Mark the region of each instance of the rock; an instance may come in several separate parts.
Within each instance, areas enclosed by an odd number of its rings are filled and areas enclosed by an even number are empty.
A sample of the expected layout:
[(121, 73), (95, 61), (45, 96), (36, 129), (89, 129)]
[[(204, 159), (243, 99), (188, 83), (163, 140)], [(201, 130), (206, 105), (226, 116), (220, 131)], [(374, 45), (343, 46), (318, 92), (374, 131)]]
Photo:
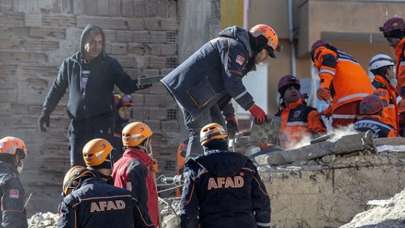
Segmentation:
[(364, 212), (358, 214), (353, 218), (351, 222), (340, 227), (341, 228), (379, 228), (401, 228), (405, 227), (405, 189), (390, 199), (386, 200), (373, 200), (368, 202), (368, 205), (372, 205), (372, 208)]
[(59, 217), (59, 215), (51, 212), (48, 212), (44, 213), (41, 212), (34, 214), (32, 217), (28, 219), (28, 227), (31, 228), (57, 228), (57, 221)]

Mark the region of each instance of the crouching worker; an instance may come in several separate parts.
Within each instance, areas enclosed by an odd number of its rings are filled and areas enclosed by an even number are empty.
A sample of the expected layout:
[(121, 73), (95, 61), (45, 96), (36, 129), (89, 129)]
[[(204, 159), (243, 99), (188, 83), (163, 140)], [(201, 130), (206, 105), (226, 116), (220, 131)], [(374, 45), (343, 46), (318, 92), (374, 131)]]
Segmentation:
[[(98, 138), (89, 141), (83, 148), (83, 158), (87, 167), (87, 171), (79, 168), (67, 172), (65, 179), (66, 188), (64, 188), (65, 197), (60, 205), (59, 212), (61, 216), (58, 222), (58, 227), (69, 228), (75, 227), (80, 228), (90, 228), (94, 227), (113, 228), (121, 227), (126, 228), (136, 228), (153, 227), (147, 214), (138, 204), (137, 200), (128, 191), (124, 189), (114, 187), (110, 176), (112, 167), (111, 160), (111, 156), (112, 146), (108, 141)], [(67, 184), (67, 180), (71, 180), (71, 185)]]
[(158, 197), (157, 189), (155, 179), (155, 175), (157, 171), (157, 163), (152, 157), (151, 136), (152, 138), (153, 133), (149, 126), (141, 122), (133, 122), (124, 127), (122, 134), (123, 143), (125, 150), (123, 155), (114, 165), (113, 174), (114, 184), (116, 187), (125, 188), (132, 193), (132, 195), (138, 199), (141, 206), (147, 208), (152, 222), (156, 227), (159, 227), (159, 220)]
[(278, 90), (281, 99), (280, 110), (276, 115), (280, 117), (281, 121), (280, 138), (280, 143), (283, 148), (291, 148), (306, 137), (313, 138), (325, 133), (326, 129), (316, 109), (307, 105), (300, 91), (300, 81), (295, 76), (287, 75), (279, 79)]
[(384, 123), (382, 119), (384, 104), (382, 100), (376, 95), (371, 95), (366, 97), (360, 102), (359, 107), (359, 115), (360, 113), (359, 119), (354, 124), (354, 129), (361, 132), (371, 131), (374, 138), (387, 137), (396, 137), (397, 133), (393, 127), (389, 125)]
[(19, 138), (8, 136), (0, 139), (0, 186), (1, 208), (0, 227), (24, 228), (28, 227), (27, 222), (25, 208), (24, 206), (25, 202), (25, 192), (23, 187), (19, 178), (19, 173), (21, 173), (23, 165), (23, 160), (27, 154), (27, 149), (24, 141)]
[(184, 174), (185, 180), (181, 202), (181, 228), (233, 228), (237, 227), (252, 228), (270, 227), (270, 201), (268, 195), (255, 166), (247, 157), (241, 154), (227, 151), (227, 133), (221, 125), (212, 123), (205, 126), (201, 129), (200, 136), (201, 144), (204, 150), (204, 154), (196, 158), (191, 158), (186, 162)]

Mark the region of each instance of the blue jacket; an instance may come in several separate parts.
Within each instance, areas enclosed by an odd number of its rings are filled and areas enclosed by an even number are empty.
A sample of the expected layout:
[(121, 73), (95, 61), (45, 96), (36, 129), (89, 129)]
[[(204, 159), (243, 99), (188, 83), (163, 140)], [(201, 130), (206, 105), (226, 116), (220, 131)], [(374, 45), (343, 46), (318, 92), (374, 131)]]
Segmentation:
[(249, 32), (236, 26), (227, 28), (220, 33), (218, 37), (208, 42), (176, 68), (162, 79), (161, 81), (180, 105), (195, 118), (205, 109), (217, 104), (225, 96), (230, 96), (241, 106), (247, 110), (254, 104), (253, 98), (246, 89), (242, 82), (242, 78), (254, 67), (254, 54), (251, 48), (249, 38)]
[(25, 193), (22, 185), (19, 178), (18, 172), (14, 166), (6, 162), (0, 161), (0, 186), (1, 208), (1, 221), (0, 228), (24, 228), (28, 227), (26, 218), (26, 214), (24, 206), (25, 202)]
[(255, 166), (246, 156), (233, 152), (213, 150), (195, 159), (189, 159), (186, 164), (184, 173), (185, 181), (181, 202), (181, 228), (197, 228), (199, 223), (204, 228), (233, 228), (237, 227), (250, 228), (259, 228), (270, 227), (270, 201), (268, 195)]
[(127, 190), (115, 187), (109, 184), (104, 180), (98, 177), (91, 177), (83, 181), (80, 187), (72, 192), (64, 198), (59, 208), (59, 212), (61, 216), (58, 222), (58, 228), (96, 228), (100, 227), (107, 228), (137, 228), (154, 227), (150, 222), (150, 220), (145, 208), (139, 207), (138, 202)]

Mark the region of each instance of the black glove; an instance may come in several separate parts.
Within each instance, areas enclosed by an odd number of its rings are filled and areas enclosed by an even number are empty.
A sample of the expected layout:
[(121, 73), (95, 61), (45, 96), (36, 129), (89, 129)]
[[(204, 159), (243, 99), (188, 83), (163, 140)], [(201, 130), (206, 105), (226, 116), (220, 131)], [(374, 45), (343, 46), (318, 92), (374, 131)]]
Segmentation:
[(228, 132), (228, 136), (231, 138), (234, 138), (236, 134), (239, 131), (238, 128), (237, 120), (236, 120), (235, 116), (231, 115), (233, 116), (226, 117), (226, 127)]
[(50, 118), (49, 114), (48, 114), (44, 112), (43, 111), (39, 117), (38, 122), (39, 130), (40, 128), (41, 132), (46, 132), (47, 129), (50, 125)]
[(149, 88), (153, 85), (151, 84), (138, 84), (138, 90), (141, 90)]

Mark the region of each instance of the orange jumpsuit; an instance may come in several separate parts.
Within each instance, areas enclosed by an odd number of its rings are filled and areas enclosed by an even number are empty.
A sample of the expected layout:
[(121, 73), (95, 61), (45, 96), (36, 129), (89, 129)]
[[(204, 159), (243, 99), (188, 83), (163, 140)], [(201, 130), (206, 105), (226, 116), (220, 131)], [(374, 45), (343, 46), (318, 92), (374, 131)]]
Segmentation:
[(333, 120), (332, 125), (335, 127), (348, 125), (352, 123), (356, 120), (358, 112), (358, 105), (361, 100), (368, 95), (372, 94), (373, 90), (371, 83), (366, 72), (356, 60), (348, 54), (338, 50), (335, 51), (323, 46), (321, 46), (314, 51), (314, 66), (318, 69), (321, 82), (320, 84), (320, 88), (329, 89), (333, 98), (330, 105)]
[[(396, 74), (398, 85), (397, 83), (397, 88), (399, 93), (402, 98), (405, 98), (405, 38), (402, 38), (398, 45), (395, 47), (396, 65)], [(403, 90), (402, 92), (400, 91)]]
[(395, 132), (398, 132), (399, 126), (398, 112), (397, 101), (397, 94), (396, 90), (390, 83), (386, 78), (380, 75), (376, 75), (372, 83), (375, 89), (374, 94), (375, 94), (380, 97), (381, 100), (384, 101), (384, 107), (383, 112), (381, 118), (381, 122), (382, 122), (389, 125), (393, 128)]
[(280, 117), (281, 121), (281, 127), (280, 129), (281, 135), (280, 139), (282, 148), (291, 148), (299, 142), (306, 136), (311, 136), (314, 134), (322, 134), (326, 132), (326, 129), (322, 121), (321, 121), (319, 113), (313, 108), (306, 105), (302, 100), (298, 100), (298, 101), (287, 105), (275, 115)]

